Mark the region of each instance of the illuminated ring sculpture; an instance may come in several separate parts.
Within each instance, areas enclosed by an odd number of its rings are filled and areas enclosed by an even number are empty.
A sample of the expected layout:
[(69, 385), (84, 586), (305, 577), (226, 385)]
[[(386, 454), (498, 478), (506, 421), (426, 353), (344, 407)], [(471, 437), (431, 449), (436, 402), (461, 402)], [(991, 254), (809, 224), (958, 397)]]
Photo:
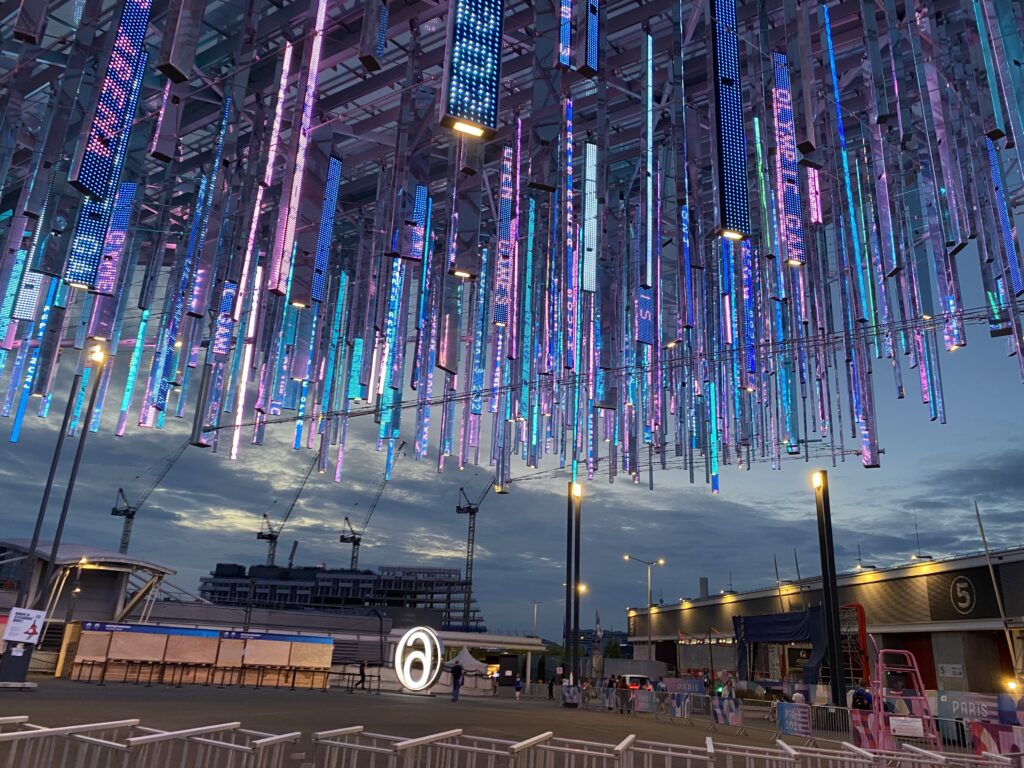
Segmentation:
[[(437, 682), (443, 668), (444, 646), (434, 631), (427, 627), (416, 627), (406, 632), (396, 647), (394, 664), (398, 679), (403, 687), (411, 691), (421, 691), (430, 688)], [(413, 665), (419, 665), (418, 671)]]

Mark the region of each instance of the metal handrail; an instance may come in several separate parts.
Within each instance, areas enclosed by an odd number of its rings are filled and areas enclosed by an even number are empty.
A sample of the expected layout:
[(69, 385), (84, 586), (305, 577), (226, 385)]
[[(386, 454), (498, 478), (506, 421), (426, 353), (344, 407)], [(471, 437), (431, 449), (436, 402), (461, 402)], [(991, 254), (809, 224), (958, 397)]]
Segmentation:
[(69, 736), (75, 734), (98, 730), (112, 730), (117, 728), (132, 727), (140, 724), (138, 719), (125, 720), (57, 727), (52, 728), (40, 727), (36, 730), (5, 733), (0, 733), (0, 742), (12, 741), (49, 736)]
[(132, 737), (125, 740), (129, 746), (135, 746), (197, 736), (237, 729), (241, 727), (241, 722), (231, 722), (176, 731), (159, 732), (137, 737)]

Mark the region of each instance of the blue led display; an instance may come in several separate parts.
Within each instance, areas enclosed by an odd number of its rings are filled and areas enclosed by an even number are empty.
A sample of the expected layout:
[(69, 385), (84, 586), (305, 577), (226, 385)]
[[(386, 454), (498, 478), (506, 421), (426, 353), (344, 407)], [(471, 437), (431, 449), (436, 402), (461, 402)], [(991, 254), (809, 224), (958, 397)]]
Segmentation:
[(584, 148), (583, 214), (581, 287), (583, 291), (592, 292), (596, 291), (596, 273), (598, 221), (597, 178), (597, 144), (587, 142)]
[(571, 53), (572, 21), (572, 0), (560, 0), (559, 37), (559, 64), (567, 68), (570, 64)]
[(493, 323), (497, 326), (506, 326), (510, 318), (510, 305), (512, 292), (513, 268), (512, 218), (513, 200), (513, 190), (512, 169), (514, 153), (512, 146), (504, 146), (498, 209), (498, 247), (493, 306)]
[(334, 223), (343, 162), (338, 158), (333, 156), (329, 160), (327, 179), (316, 248), (315, 264), (311, 284), (311, 297), (314, 302), (320, 302), (324, 300), (326, 284), (326, 276), (331, 245), (333, 239)]
[(451, 6), (445, 68), (445, 90), (442, 101), (441, 124), (490, 139), (496, 131), (501, 67), (503, 16), (503, 0), (454, 0)]
[(1000, 163), (995, 146), (991, 139), (986, 138), (985, 142), (989, 160), (992, 182), (995, 194), (997, 212), (1008, 265), (1011, 286), (1015, 295), (1021, 295), (1024, 290), (1019, 260), (1010, 217), (1008, 211)]
[(214, 354), (225, 355), (230, 351), (233, 334), (234, 324), (232, 318), (232, 309), (238, 286), (235, 281), (225, 281), (220, 303), (212, 350)]
[(714, 29), (712, 40), (716, 127), (719, 178), (717, 184), (719, 211), (719, 231), (734, 238), (745, 237), (750, 233), (750, 217), (748, 203), (747, 155), (745, 142), (744, 121), (736, 20), (735, 0), (712, 0), (712, 18)]
[[(97, 277), (107, 233), (115, 202), (113, 194), (109, 193), (102, 198), (86, 199), (80, 212), (64, 272), (64, 280), (72, 285), (90, 288), (94, 287)], [(132, 84), (127, 108), (121, 116), (122, 126), (117, 135), (117, 146), (114, 154), (115, 182), (120, 175), (132, 122), (136, 109), (138, 96), (148, 55), (144, 52), (138, 56), (135, 79)]]
[(777, 151), (776, 156), (777, 183), (782, 202), (782, 219), (780, 229), (786, 248), (786, 260), (793, 265), (803, 264), (805, 260), (805, 246), (798, 172), (797, 153), (790, 78), (788, 68), (788, 57), (784, 54), (776, 52), (772, 54), (775, 79), (773, 102)]
[(112, 295), (116, 287), (118, 270), (125, 243), (126, 236), (138, 185), (134, 182), (122, 182), (113, 203), (113, 210), (103, 246), (101, 262), (98, 268), (95, 289), (97, 293)]
[(375, 50), (375, 55), (379, 58), (383, 56), (387, 38), (389, 15), (389, 9), (386, 3), (382, 5), (378, 20), (378, 26)]
[(105, 200), (112, 196), (121, 165), (117, 157), (125, 126), (125, 114), (135, 115), (132, 104), (137, 95), (137, 65), (143, 54), (143, 45), (148, 24), (152, 0), (123, 0), (122, 13), (115, 33), (112, 51), (99, 90), (99, 95), (87, 138), (80, 142), (69, 175), (70, 182), (84, 193), (97, 200)]

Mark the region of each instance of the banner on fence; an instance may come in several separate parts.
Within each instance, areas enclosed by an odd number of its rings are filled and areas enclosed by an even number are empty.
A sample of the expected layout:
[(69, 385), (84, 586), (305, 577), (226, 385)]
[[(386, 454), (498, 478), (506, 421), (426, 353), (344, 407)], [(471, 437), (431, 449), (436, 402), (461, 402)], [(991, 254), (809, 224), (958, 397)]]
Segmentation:
[(706, 695), (706, 689), (703, 680), (698, 678), (666, 677), (661, 680), (664, 685), (666, 690), (671, 693), (680, 693), (702, 695)]
[(742, 713), (740, 707), (740, 700), (732, 698), (716, 697), (711, 698), (712, 706), (712, 713), (713, 721), (716, 723), (738, 726), (742, 726)]
[(853, 709), (849, 711), (854, 745), (862, 749), (872, 750), (881, 748), (881, 740), (879, 736), (877, 725), (877, 716), (873, 711)]
[(1024, 727), (976, 721), (969, 722), (972, 743), (975, 754), (980, 755), (984, 752), (1003, 754), (1021, 754), (1024, 750)]
[[(945, 691), (939, 691), (936, 695), (936, 712), (938, 718), (953, 720), (976, 720), (984, 722), (1002, 722), (1000, 715), (1002, 703), (995, 694), (984, 694), (967, 692)], [(1016, 702), (1011, 702), (1009, 707), (1016, 711)], [(1005, 724), (1018, 724), (1014, 721)]]
[(777, 707), (778, 724), (780, 732), (791, 735), (811, 737), (812, 733), (811, 718), (811, 706), (803, 703), (778, 702)]

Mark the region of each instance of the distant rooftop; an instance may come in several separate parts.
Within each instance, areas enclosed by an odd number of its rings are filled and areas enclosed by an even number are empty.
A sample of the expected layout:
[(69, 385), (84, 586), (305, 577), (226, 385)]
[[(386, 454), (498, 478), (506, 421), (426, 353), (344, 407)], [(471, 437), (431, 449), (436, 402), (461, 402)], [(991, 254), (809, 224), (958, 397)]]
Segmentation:
[[(72, 565), (81, 561), (84, 556), (91, 564), (109, 566), (124, 566), (172, 576), (176, 571), (166, 566), (109, 550), (81, 544), (62, 542), (59, 548), (55, 565), (60, 566)], [(0, 539), (0, 548), (23, 553), (28, 552), (30, 542), (26, 539)], [(53, 541), (40, 541), (34, 553), (35, 557), (44, 561), (49, 561)]]

